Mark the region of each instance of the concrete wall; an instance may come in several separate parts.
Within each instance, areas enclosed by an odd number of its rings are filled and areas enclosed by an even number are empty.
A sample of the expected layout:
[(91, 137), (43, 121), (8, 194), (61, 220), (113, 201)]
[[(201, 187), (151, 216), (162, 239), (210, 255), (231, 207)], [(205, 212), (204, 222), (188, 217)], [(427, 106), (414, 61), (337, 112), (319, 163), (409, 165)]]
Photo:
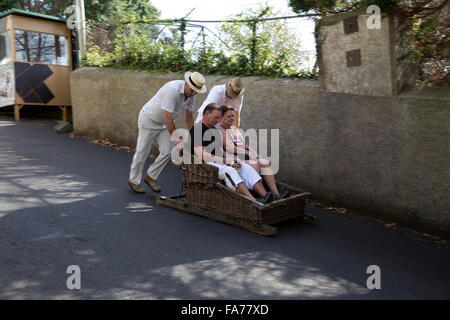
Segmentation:
[[(297, 80), (266, 80), (259, 78), (244, 78), (246, 90), (241, 118), (243, 128), (280, 128), (280, 168), (278, 179), (312, 192), (313, 198), (322, 199), (341, 206), (359, 210), (427, 231), (450, 236), (450, 160), (450, 90), (444, 88), (411, 91), (395, 97), (372, 97), (323, 91), (317, 81)], [(93, 68), (82, 68), (72, 73), (72, 94), (74, 127), (76, 133), (94, 138), (107, 138), (114, 142), (133, 147), (136, 143), (138, 111), (166, 81), (183, 78), (181, 74), (159, 75), (121, 71), (103, 71)], [(207, 87), (224, 82), (226, 77), (207, 77)], [(196, 102), (198, 108), (207, 95), (199, 95)], [(185, 125), (183, 117), (177, 121), (177, 126)]]

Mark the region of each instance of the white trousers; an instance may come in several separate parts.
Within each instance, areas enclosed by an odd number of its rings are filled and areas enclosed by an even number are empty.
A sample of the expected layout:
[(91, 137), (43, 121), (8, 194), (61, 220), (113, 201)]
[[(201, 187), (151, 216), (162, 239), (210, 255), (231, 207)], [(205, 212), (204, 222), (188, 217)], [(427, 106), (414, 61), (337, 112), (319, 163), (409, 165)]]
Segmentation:
[(147, 173), (151, 179), (157, 180), (159, 176), (170, 160), (171, 157), (172, 143), (170, 135), (165, 125), (154, 122), (149, 119), (141, 112), (139, 116), (139, 133), (137, 141), (136, 151), (133, 157), (130, 172), (129, 180), (133, 183), (139, 185), (141, 184), (143, 168), (147, 159), (155, 139), (159, 146), (159, 154), (152, 165), (148, 169)]
[(225, 164), (215, 163), (210, 162), (206, 164), (215, 166), (219, 169), (218, 174), (219, 179), (223, 180), (227, 186), (233, 190), (235, 190), (238, 184), (242, 182), (246, 185), (247, 189), (252, 190), (256, 183), (262, 180), (261, 176), (248, 164), (242, 163), (239, 172), (234, 168)]

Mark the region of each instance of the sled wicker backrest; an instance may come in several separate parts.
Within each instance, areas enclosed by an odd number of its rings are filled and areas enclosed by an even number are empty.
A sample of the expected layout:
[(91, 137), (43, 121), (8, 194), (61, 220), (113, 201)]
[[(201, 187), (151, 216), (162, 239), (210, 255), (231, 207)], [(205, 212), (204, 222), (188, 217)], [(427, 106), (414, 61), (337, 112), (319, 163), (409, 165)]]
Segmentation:
[(219, 183), (222, 181), (218, 177), (218, 168), (214, 166), (204, 163), (201, 164), (182, 164), (181, 168), (183, 173), (183, 183), (189, 183), (190, 185), (194, 184), (207, 186), (205, 185), (211, 186), (215, 183)]

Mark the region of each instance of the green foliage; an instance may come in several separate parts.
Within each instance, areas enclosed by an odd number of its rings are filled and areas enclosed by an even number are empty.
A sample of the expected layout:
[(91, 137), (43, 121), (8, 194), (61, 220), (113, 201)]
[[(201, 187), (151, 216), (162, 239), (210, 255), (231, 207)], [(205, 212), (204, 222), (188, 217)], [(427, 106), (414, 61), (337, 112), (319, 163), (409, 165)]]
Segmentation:
[[(220, 41), (216, 38), (211, 38), (200, 45), (186, 42), (183, 32), (174, 31), (171, 40), (157, 41), (153, 32), (140, 32), (139, 23), (128, 23), (117, 28), (116, 36), (110, 42), (111, 51), (103, 50), (98, 46), (91, 45), (87, 53), (87, 58), (83, 65), (166, 72), (182, 72), (190, 70), (195, 70), (205, 74), (216, 74), (250, 76), (286, 77), (293, 78), (315, 78), (316, 74), (298, 69), (303, 56), (300, 50), (300, 41), (295, 35), (289, 32), (285, 22), (279, 20), (254, 23), (253, 22), (229, 23), (222, 24), (219, 35)], [(243, 19), (249, 19), (257, 17), (273, 16), (272, 8), (267, 8), (257, 11), (250, 11), (234, 18)], [(120, 21), (130, 21), (130, 17), (126, 19)]]
[[(117, 13), (119, 10), (122, 14), (122, 18), (128, 18), (129, 14), (133, 12), (136, 13), (138, 18), (150, 18), (159, 16), (159, 11), (146, 0), (84, 0), (86, 19), (91, 22), (111, 22), (111, 19), (118, 18)], [(66, 11), (68, 7), (75, 4), (75, 0), (0, 0), (0, 12), (14, 8), (61, 17), (67, 18)]]
[(8, 10), (14, 8), (34, 12), (62, 17), (62, 14), (66, 8), (72, 4), (72, 2), (67, 0), (2, 0), (0, 3), (0, 12)]
[(379, 6), (382, 12), (390, 12), (396, 9), (400, 0), (289, 0), (289, 5), (293, 10), (295, 12), (300, 13), (304, 13), (313, 12), (325, 16), (332, 14), (349, 11), (362, 7), (367, 7), (370, 5), (375, 5)]
[(381, 12), (389, 13), (394, 11), (397, 10), (400, 2), (400, 0), (364, 0), (363, 3), (364, 6), (367, 7), (371, 5), (376, 5), (380, 8)]
[(289, 6), (292, 8), (294, 12), (301, 13), (307, 13), (311, 12), (318, 13), (324, 12), (325, 10), (330, 11), (335, 11), (339, 10), (342, 5), (339, 0), (289, 0)]
[(413, 61), (419, 66), (418, 71), (418, 79), (421, 84), (450, 84), (450, 21), (439, 15), (418, 19), (414, 23), (410, 36), (414, 41), (411, 42), (412, 46), (411, 48)]
[[(300, 51), (301, 45), (299, 38), (288, 30), (286, 21), (280, 20), (274, 20), (255, 23), (254, 21), (234, 23), (226, 23), (222, 24), (221, 28), (220, 38), (232, 48), (231, 63), (238, 68), (238, 72), (248, 75), (256, 75), (279, 76), (286, 77), (298, 75), (301, 71), (297, 69), (305, 55)], [(235, 18), (241, 20), (245, 20), (268, 17), (276, 15), (271, 8), (266, 8), (259, 10), (250, 10), (243, 14), (239, 14)]]

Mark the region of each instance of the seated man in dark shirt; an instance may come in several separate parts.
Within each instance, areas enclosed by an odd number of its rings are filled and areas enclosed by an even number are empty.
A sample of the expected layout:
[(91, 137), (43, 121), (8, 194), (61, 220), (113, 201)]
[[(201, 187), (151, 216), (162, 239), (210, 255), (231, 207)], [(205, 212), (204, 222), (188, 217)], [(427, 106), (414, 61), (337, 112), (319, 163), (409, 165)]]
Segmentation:
[(192, 127), (190, 131), (189, 143), (192, 154), (197, 162), (203, 161), (218, 168), (218, 173), (219, 179), (223, 180), (228, 187), (249, 198), (254, 201), (256, 200), (248, 190), (252, 190), (260, 197), (257, 201), (266, 203), (270, 201), (272, 196), (271, 191), (267, 192), (263, 186), (261, 176), (248, 164), (242, 163), (237, 159), (232, 159), (224, 157), (223, 144), (220, 132), (214, 126), (221, 120), (222, 114), (218, 104), (212, 103), (205, 107), (203, 111), (203, 120)]

